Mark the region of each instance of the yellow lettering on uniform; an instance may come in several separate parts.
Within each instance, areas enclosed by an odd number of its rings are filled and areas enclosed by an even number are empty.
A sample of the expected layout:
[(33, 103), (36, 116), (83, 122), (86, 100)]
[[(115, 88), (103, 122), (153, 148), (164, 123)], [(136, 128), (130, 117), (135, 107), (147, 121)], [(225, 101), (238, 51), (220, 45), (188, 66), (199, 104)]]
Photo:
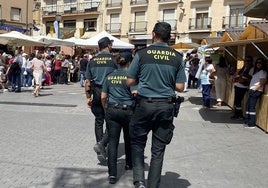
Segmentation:
[(109, 82), (110, 80), (112, 84), (122, 84), (122, 81), (127, 79), (127, 76), (108, 76), (107, 80), (108, 78)]
[(147, 54), (152, 54), (154, 55), (154, 59), (168, 60), (170, 59), (169, 56), (173, 56), (174, 57), (176, 56), (175, 52), (166, 50), (147, 50)]
[(154, 59), (161, 60), (169, 61), (169, 59), (170, 61), (169, 56), (163, 55), (154, 55)]
[(96, 57), (95, 60), (98, 61), (103, 61), (112, 60), (112, 58), (110, 57)]
[(100, 64), (106, 64), (108, 62), (104, 61), (98, 61), (95, 63)]
[(112, 80), (111, 83), (114, 84), (122, 84), (122, 81), (120, 80)]

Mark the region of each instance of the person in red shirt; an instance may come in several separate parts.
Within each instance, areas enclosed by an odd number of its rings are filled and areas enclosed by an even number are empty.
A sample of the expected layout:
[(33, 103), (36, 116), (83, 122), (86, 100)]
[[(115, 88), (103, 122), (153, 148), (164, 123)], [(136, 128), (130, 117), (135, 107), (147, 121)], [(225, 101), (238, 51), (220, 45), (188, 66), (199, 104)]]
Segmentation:
[(57, 56), (56, 54), (56, 58), (54, 62), (54, 72), (55, 84), (59, 84), (59, 81), (61, 69), (62, 60), (62, 56), (58, 54)]

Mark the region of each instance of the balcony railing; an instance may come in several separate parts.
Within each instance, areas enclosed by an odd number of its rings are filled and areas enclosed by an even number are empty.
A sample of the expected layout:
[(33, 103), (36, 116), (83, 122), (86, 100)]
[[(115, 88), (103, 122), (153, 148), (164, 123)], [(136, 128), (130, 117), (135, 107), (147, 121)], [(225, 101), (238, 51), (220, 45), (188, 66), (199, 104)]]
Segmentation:
[(57, 5), (47, 5), (46, 7), (42, 7), (42, 11), (43, 15), (57, 14), (56, 13), (58, 12), (58, 8)]
[(227, 28), (243, 28), (247, 27), (247, 17), (243, 16), (229, 16), (225, 17), (224, 15), (222, 22), (222, 28), (226, 29)]
[(169, 3), (173, 2), (174, 3), (178, 3), (178, 0), (158, 0), (159, 3)]
[(122, 7), (122, 0), (108, 0), (106, 6), (107, 8), (118, 7)]
[[(65, 12), (66, 14), (69, 13), (76, 13), (77, 11), (77, 6), (78, 8), (77, 3), (67, 3), (63, 5), (64, 14)], [(62, 6), (59, 6), (60, 9), (62, 9)]]
[(130, 22), (129, 25), (129, 32), (143, 32), (147, 31), (147, 22), (145, 21), (142, 21), (138, 22)]
[(83, 13), (88, 12), (97, 11), (100, 4), (100, 1), (98, 0), (90, 0), (92, 1), (87, 1), (83, 3), (67, 3), (63, 5), (48, 5), (44, 7), (42, 7), (42, 15), (53, 15), (57, 13), (74, 14)]
[(100, 1), (98, 0), (91, 0), (93, 1), (88, 1), (83, 3), (79, 3), (79, 10), (83, 10), (82, 11), (84, 10), (85, 12), (92, 11), (96, 11), (98, 8), (100, 4)]
[(206, 18), (206, 19), (204, 18), (203, 20), (192, 18), (189, 19), (189, 30), (210, 30), (211, 28), (211, 26), (212, 18), (210, 17)]
[(160, 20), (168, 23), (171, 25), (171, 29), (172, 31), (176, 31), (177, 29), (177, 20), (175, 19), (172, 19), (168, 20)]
[(148, 4), (148, 0), (131, 0), (130, 3), (130, 5), (147, 5)]
[(121, 31), (121, 23), (109, 23), (105, 24), (105, 29), (107, 32), (114, 33), (120, 33)]

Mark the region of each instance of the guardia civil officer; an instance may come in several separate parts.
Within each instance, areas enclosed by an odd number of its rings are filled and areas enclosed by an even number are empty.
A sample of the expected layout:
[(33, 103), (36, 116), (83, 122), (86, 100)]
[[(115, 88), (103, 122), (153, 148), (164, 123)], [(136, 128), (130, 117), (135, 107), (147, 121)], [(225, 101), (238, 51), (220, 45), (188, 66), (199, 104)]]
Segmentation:
[(186, 77), (184, 69), (182, 55), (169, 47), (167, 43), (170, 38), (171, 28), (170, 24), (163, 22), (156, 23), (152, 32), (152, 36), (153, 44), (137, 52), (128, 70), (127, 86), (135, 85), (138, 81), (137, 92), (138, 92), (137, 103), (130, 124), (131, 147), (133, 166), (133, 182), (136, 188), (145, 188), (144, 161), (144, 151), (146, 144), (148, 132), (152, 131), (152, 137), (151, 158), (147, 184), (148, 188), (158, 188), (160, 184), (161, 173), (166, 145), (170, 143), (173, 135), (173, 130), (174, 106), (172, 102), (175, 91), (183, 92)]
[(121, 129), (123, 129), (124, 138), (125, 146), (125, 150), (126, 162), (125, 169), (128, 170), (132, 169), (131, 150), (130, 146), (129, 125), (130, 119), (132, 115), (133, 111), (133, 99), (130, 88), (126, 86), (127, 73), (127, 69), (129, 65), (132, 60), (132, 54), (129, 52), (124, 52), (119, 54), (116, 58), (120, 68), (108, 75), (102, 89), (101, 98), (104, 109), (107, 104), (106, 115), (106, 122), (108, 133), (109, 142), (108, 147), (108, 165), (109, 183), (112, 184), (116, 183), (117, 179), (117, 160), (118, 146), (120, 137)]
[[(96, 143), (93, 150), (97, 153), (98, 160), (102, 163), (106, 163), (106, 155), (105, 148), (108, 142), (108, 136), (106, 132), (103, 127), (104, 123), (104, 110), (102, 106), (101, 99), (101, 94), (102, 86), (107, 75), (112, 72), (117, 68), (114, 56), (110, 52), (112, 45), (112, 41), (107, 37), (102, 37), (98, 42), (100, 52), (98, 56), (94, 58), (87, 64), (87, 68), (85, 74), (86, 79), (85, 86), (86, 95), (88, 99), (88, 104), (91, 110), (95, 117), (95, 131)], [(91, 98), (93, 94), (93, 99)]]

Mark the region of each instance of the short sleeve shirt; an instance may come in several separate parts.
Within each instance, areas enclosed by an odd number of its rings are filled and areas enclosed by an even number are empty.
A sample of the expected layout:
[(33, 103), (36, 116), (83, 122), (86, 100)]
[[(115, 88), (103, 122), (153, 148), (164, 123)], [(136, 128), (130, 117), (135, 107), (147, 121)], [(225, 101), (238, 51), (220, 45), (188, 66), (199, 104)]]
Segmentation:
[[(238, 82), (237, 81), (234, 85), (240, 88), (248, 88), (248, 86), (246, 86)], [(251, 76), (253, 76), (254, 68), (252, 68), (250, 69), (248, 74)]]
[(87, 66), (88, 62), (88, 60), (84, 58), (80, 60), (80, 71), (86, 71)]
[(91, 61), (87, 64), (87, 68), (85, 74), (86, 79), (88, 79), (94, 81), (95, 84), (99, 85), (103, 85), (105, 79), (108, 74), (114, 71), (117, 67), (115, 63), (115, 59), (113, 55), (107, 52), (101, 52), (98, 56), (90, 60)]
[(35, 58), (33, 60), (33, 72), (36, 73), (42, 73), (44, 68), (44, 62), (42, 60)]
[(18, 62), (22, 64), (23, 63), (23, 59), (22, 56), (18, 55), (20, 56), (16, 56), (14, 59), (14, 62)]
[(136, 53), (130, 66), (127, 72), (127, 77), (135, 79), (138, 81), (137, 90), (138, 94), (145, 97), (161, 98), (165, 98), (170, 97), (174, 95), (175, 87), (175, 83), (182, 83), (186, 82), (186, 77), (184, 69), (183, 60), (182, 55), (178, 52), (172, 49), (165, 43), (155, 43), (150, 46), (141, 50)]
[[(261, 71), (256, 72), (253, 76), (250, 83), (250, 89), (252, 89), (257, 85), (260, 83), (260, 79), (266, 79), (267, 77), (267, 72), (263, 70), (259, 70)], [(258, 88), (258, 91), (263, 91), (263, 87), (262, 86), (259, 90)]]
[(112, 104), (114, 103), (122, 105), (127, 105), (131, 106), (132, 104), (132, 97), (131, 93), (130, 88), (128, 88), (126, 84), (127, 74), (126, 70), (122, 69), (118, 69), (108, 75), (106, 78), (102, 88), (102, 92), (106, 93), (109, 95), (108, 99), (108, 103)]
[[(209, 78), (211, 70), (215, 68), (214, 67), (213, 64), (209, 64), (206, 66), (205, 67), (203, 71), (204, 73), (202, 74), (206, 73), (205, 74), (207, 78), (208, 79), (204, 79), (203, 77), (202, 82), (202, 84), (205, 85), (212, 84), (209, 82)], [(201, 80), (201, 75), (200, 78)]]

